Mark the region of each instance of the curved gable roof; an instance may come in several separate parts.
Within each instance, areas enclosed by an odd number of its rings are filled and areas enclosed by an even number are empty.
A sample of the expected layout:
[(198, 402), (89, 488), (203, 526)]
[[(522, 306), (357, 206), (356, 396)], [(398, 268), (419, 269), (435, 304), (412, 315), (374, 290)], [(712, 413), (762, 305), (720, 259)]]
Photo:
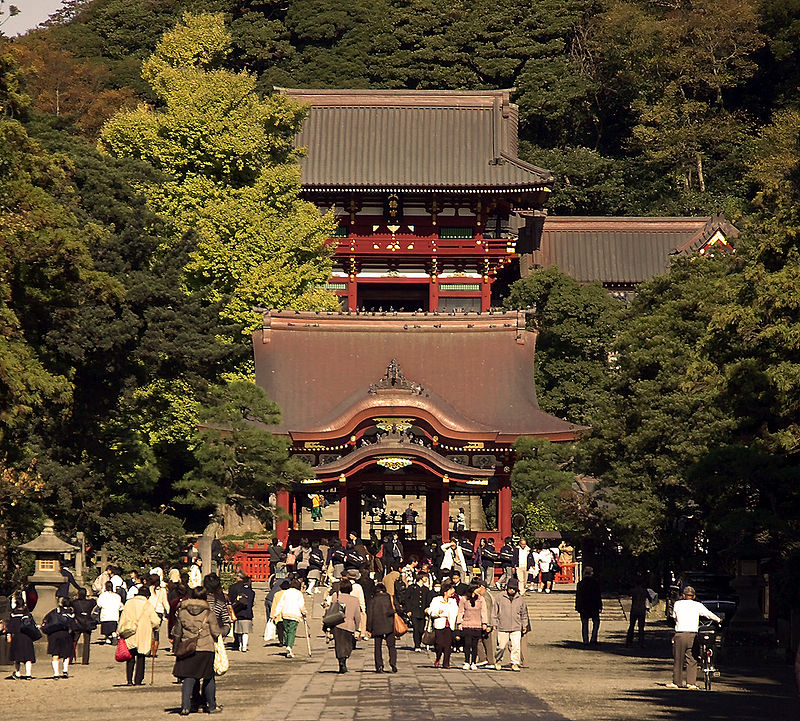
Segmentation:
[[(516, 313), (446, 315), (406, 313), (387, 314), (309, 313), (265, 311), (263, 328), (253, 334), (257, 382), (282, 409), (282, 423), (276, 431), (297, 437), (336, 431), (344, 426), (349, 415), (385, 415), (395, 410), (402, 414), (414, 411), (426, 413), (444, 427), (509, 441), (521, 435), (547, 436), (556, 439), (574, 438), (582, 428), (542, 412), (538, 405), (533, 378), (535, 334), (524, 329), (524, 317)], [(411, 388), (379, 386), (394, 359)]]

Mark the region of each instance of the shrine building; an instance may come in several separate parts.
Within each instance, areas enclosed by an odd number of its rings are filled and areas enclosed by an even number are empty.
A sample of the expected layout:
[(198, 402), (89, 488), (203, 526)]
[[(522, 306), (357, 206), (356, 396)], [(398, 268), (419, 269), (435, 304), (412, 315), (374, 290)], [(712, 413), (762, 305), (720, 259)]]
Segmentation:
[(542, 210), (554, 179), (551, 173), (517, 158), (518, 109), (509, 99), (509, 91), (306, 90), (275, 88), (282, 93), (311, 106), (295, 145), (308, 149), (300, 162), (302, 195), (325, 212), (333, 208), (338, 221), (333, 273), (328, 287), (340, 297), (343, 310), (452, 311), (485, 311), (497, 304), (507, 285), (518, 278), (517, 228), (528, 225), (534, 244), (543, 219)]
[[(511, 534), (511, 472), (514, 460), (512, 445), (521, 436), (571, 442), (585, 429), (543, 412), (538, 405), (534, 381), (535, 332), (526, 329), (523, 312), (497, 312), (446, 314), (421, 311), (409, 313), (302, 312), (263, 310), (263, 326), (253, 334), (256, 381), (281, 408), (281, 424), (268, 429), (291, 440), (291, 454), (313, 466), (313, 475), (292, 487), (277, 490), (277, 505), (292, 519), (277, 522), (277, 535), (285, 542), (291, 529), (310, 536), (309, 531), (337, 533), (344, 542), (350, 532), (367, 537), (362, 499), (395, 494), (424, 510), (416, 537), (449, 537), (452, 496), (481, 499), (484, 508), (494, 508), (497, 516), (488, 520), (486, 535), (502, 538)], [(303, 523), (300, 512), (310, 493), (325, 493), (336, 513), (328, 527)]]

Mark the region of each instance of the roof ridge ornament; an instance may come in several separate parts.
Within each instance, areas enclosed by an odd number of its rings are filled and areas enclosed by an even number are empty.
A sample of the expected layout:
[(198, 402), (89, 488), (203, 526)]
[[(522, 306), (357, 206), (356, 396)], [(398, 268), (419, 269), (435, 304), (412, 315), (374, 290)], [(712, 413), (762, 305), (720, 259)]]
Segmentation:
[(404, 375), (397, 360), (393, 358), (388, 365), (386, 373), (382, 378), (375, 383), (369, 385), (368, 394), (375, 394), (380, 391), (401, 390), (411, 391), (415, 395), (426, 396), (428, 395), (420, 384), (408, 380)]

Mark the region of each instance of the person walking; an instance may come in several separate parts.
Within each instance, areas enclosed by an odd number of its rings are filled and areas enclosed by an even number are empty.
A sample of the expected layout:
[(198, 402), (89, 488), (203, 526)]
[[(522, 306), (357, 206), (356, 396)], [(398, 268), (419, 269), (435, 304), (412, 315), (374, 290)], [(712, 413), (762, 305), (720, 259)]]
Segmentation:
[(338, 673), (342, 674), (347, 672), (347, 660), (350, 656), (355, 646), (355, 634), (361, 626), (362, 620), (361, 610), (359, 599), (352, 595), (352, 584), (349, 579), (345, 578), (340, 581), (338, 590), (333, 594), (331, 601), (340, 604), (344, 613), (344, 619), (331, 629), (334, 641), (334, 650), (338, 663)]
[(461, 598), (458, 607), (456, 622), (456, 628), (461, 628), (463, 640), (465, 657), (464, 670), (477, 670), (477, 654), (478, 646), (482, 633), (489, 628), (489, 619), (486, 605), (482, 596), (477, 592), (482, 586), (477, 583), (473, 583), (469, 587), (465, 596)]
[(249, 636), (253, 633), (253, 610), (255, 602), (255, 596), (250, 577), (242, 571), (238, 571), (237, 580), (229, 589), (229, 597), (236, 619), (234, 623), (234, 641), (235, 649), (244, 653), (248, 651)]
[(521, 664), (521, 649), (522, 637), (526, 634), (530, 624), (526, 603), (519, 591), (519, 582), (517, 578), (511, 578), (508, 582), (504, 593), (500, 594), (495, 600), (491, 625), (497, 629), (497, 635), (498, 645), (495, 657), (495, 668), (500, 671), (502, 667), (502, 660), (506, 650), (510, 646), (511, 663), (513, 671), (519, 671)]
[(442, 581), (440, 594), (434, 597), (426, 613), (431, 617), (435, 636), (435, 648), (436, 656), (434, 667), (439, 667), (442, 661), (442, 668), (449, 669), (453, 637), (453, 630), (456, 625), (458, 610), (458, 605), (453, 597), (455, 592), (453, 585), (449, 580)]
[(532, 549), (528, 546), (525, 538), (520, 538), (517, 546), (514, 550), (514, 555), (513, 564), (516, 569), (516, 575), (518, 582), (519, 591), (523, 596), (526, 592), (528, 581), (529, 569), (535, 565)]
[[(32, 667), (36, 660), (34, 641), (34, 635), (38, 638), (39, 634), (32, 616), (27, 608), (23, 594), (19, 592), (14, 595), (14, 607), (10, 612), (7, 630), (7, 640), (10, 646), (10, 660), (14, 665), (15, 670), (10, 678), (14, 680), (32, 680)], [(24, 675), (21, 674), (21, 668), (24, 668)]]
[(488, 587), (489, 584), (485, 581), (480, 581), (478, 585), (477, 592), (482, 598), (486, 607), (489, 624), (486, 629), (482, 632), (478, 645), (478, 658), (477, 665), (479, 668), (489, 665), (494, 666), (494, 662), (497, 644), (497, 638), (495, 628), (490, 624), (493, 617), (494, 603), (494, 598)]
[(644, 647), (645, 643), (644, 627), (650, 598), (645, 583), (642, 579), (638, 579), (631, 590), (631, 606), (629, 624), (628, 630), (626, 636), (626, 647), (633, 646), (634, 628), (638, 624), (638, 639), (640, 647)]
[(395, 610), (392, 599), (383, 583), (378, 583), (375, 587), (375, 594), (367, 606), (366, 632), (373, 638), (375, 668), (376, 672), (381, 673), (385, 670), (382, 653), (382, 646), (385, 641), (388, 651), (389, 665), (393, 673), (397, 673), (397, 662), (396, 639), (394, 632), (394, 620)]
[(404, 552), (403, 545), (400, 541), (397, 532), (393, 532), (391, 538), (387, 537), (382, 546), (382, 558), (384, 569), (387, 573), (390, 571), (399, 571), (404, 559)]
[(301, 590), (301, 581), (296, 578), (290, 581), (289, 586), (279, 597), (272, 612), (273, 621), (282, 620), (286, 652), (286, 658), (294, 658), (293, 649), (296, 638), (297, 630), (300, 622), (306, 619), (305, 601)]
[(708, 618), (721, 624), (721, 618), (709, 610), (701, 603), (695, 600), (695, 591), (693, 587), (687, 586), (683, 588), (682, 599), (674, 603), (672, 615), (675, 620), (675, 633), (673, 637), (673, 681), (666, 686), (670, 688), (684, 688), (696, 690), (697, 662), (693, 652), (693, 645), (699, 629), (699, 617)]
[[(216, 688), (214, 668), (214, 652), (216, 639), (226, 630), (218, 624), (217, 617), (207, 599), (206, 589), (201, 586), (190, 590), (189, 597), (182, 602), (177, 612), (173, 633), (172, 642), (176, 652), (176, 660), (172, 674), (181, 681), (181, 706), (180, 715), (187, 716), (192, 712), (193, 698), (197, 700), (196, 687), (202, 682), (202, 697), (208, 714), (220, 713), (216, 698)], [(195, 642), (195, 650), (185, 655), (181, 655), (181, 648), (191, 644)], [(194, 704), (199, 707), (199, 701)]]
[(312, 595), (316, 592), (315, 586), (321, 582), (324, 574), (324, 568), (326, 559), (326, 555), (320, 547), (320, 542), (315, 540), (311, 545), (311, 550), (309, 554), (309, 563), (307, 575), (307, 594)]
[(98, 597), (96, 604), (100, 610), (100, 623), (101, 633), (104, 637), (104, 643), (109, 644), (116, 643), (119, 617), (124, 605), (119, 594), (114, 589), (113, 581), (107, 581), (105, 585), (105, 590)]
[(505, 537), (503, 546), (498, 552), (498, 560), (500, 564), (502, 573), (500, 578), (495, 587), (502, 590), (506, 587), (508, 580), (513, 577), (515, 573), (514, 562), (514, 548), (512, 544), (512, 537)]
[[(597, 644), (600, 619), (600, 614), (603, 608), (600, 584), (594, 576), (594, 569), (590, 566), (586, 566), (583, 573), (583, 577), (576, 586), (575, 609), (580, 614), (581, 622), (582, 641), (584, 646)], [(590, 620), (592, 624), (591, 638), (589, 634), (589, 624)]]
[(498, 553), (494, 544), (496, 539), (490, 538), (479, 547), (480, 553), (480, 560), (481, 576), (486, 583), (487, 587), (491, 587), (494, 582), (495, 570), (495, 564), (498, 559)]
[(538, 552), (538, 568), (540, 579), (538, 587), (538, 592), (552, 593), (555, 576), (556, 557), (551, 548), (545, 547)]
[(76, 626), (74, 610), (68, 604), (68, 598), (62, 596), (58, 600), (58, 606), (46, 614), (42, 622), (42, 631), (48, 636), (48, 643), (47, 652), (51, 659), (53, 671), (52, 679), (69, 678), (69, 665), (74, 653), (74, 645), (73, 632)]
[(215, 614), (217, 618), (218, 625), (224, 630), (223, 637), (227, 636), (230, 631), (232, 622), (229, 610), (230, 603), (224, 592), (218, 575), (212, 572), (206, 575), (203, 579), (202, 587), (206, 590), (206, 598)]
[(128, 686), (143, 684), (145, 671), (145, 660), (153, 651), (154, 636), (153, 631), (160, 625), (161, 620), (150, 602), (150, 586), (142, 585), (137, 594), (127, 601), (120, 616), (118, 632), (124, 639), (132, 657), (126, 663), (126, 681)]
[(410, 618), (413, 642), (413, 650), (421, 653), (422, 637), (425, 629), (426, 621), (425, 611), (429, 607), (433, 594), (428, 585), (428, 575), (421, 572), (417, 574), (416, 581), (406, 590), (406, 605)]
[(76, 644), (79, 639), (82, 641), (82, 665), (88, 665), (90, 657), (91, 634), (96, 625), (92, 617), (92, 613), (96, 606), (95, 600), (87, 598), (87, 592), (85, 588), (81, 588), (78, 592), (78, 598), (71, 602), (75, 617)]

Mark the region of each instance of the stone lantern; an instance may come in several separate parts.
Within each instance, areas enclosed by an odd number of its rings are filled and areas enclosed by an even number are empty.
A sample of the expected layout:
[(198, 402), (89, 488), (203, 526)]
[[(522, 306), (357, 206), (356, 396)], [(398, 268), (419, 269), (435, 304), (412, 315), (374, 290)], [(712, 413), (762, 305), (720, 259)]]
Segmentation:
[(77, 547), (60, 539), (54, 532), (54, 523), (52, 519), (46, 519), (41, 534), (30, 542), (20, 545), (19, 549), (33, 553), (35, 557), (35, 573), (28, 577), (28, 581), (36, 586), (39, 598), (34, 614), (35, 621), (40, 622), (44, 615), (54, 608), (56, 604), (56, 592), (59, 586), (66, 580), (61, 573), (64, 557), (76, 553)]

